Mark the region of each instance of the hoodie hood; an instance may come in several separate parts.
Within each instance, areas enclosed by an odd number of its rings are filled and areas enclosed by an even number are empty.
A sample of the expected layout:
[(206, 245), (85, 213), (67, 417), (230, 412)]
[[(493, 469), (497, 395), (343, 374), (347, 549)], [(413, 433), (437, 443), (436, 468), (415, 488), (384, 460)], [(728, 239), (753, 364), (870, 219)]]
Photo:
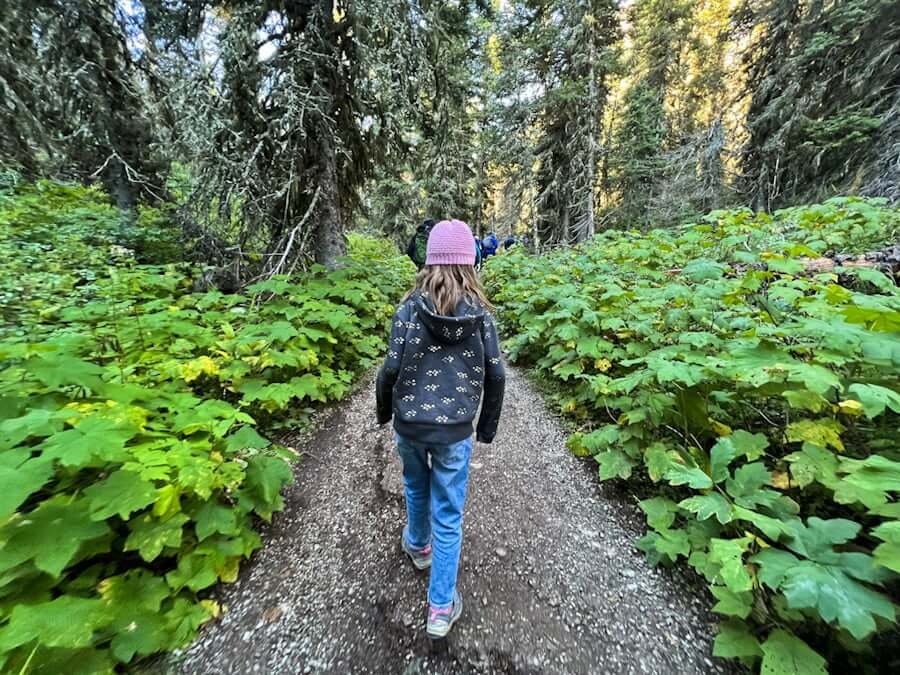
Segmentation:
[(415, 304), (418, 315), (430, 334), (438, 341), (445, 344), (458, 344), (482, 327), (484, 320), (484, 308), (465, 299), (459, 302), (454, 312), (454, 316), (446, 316), (435, 313), (433, 302), (424, 293), (417, 291), (415, 295)]

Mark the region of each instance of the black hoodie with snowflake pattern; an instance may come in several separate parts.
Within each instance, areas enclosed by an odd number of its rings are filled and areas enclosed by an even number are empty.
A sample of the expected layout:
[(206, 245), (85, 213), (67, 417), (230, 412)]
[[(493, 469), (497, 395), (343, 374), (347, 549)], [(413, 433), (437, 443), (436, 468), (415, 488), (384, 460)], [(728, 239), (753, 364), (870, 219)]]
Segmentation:
[(473, 433), (473, 421), (483, 400), (476, 430), (477, 441), (491, 443), (496, 432), (504, 396), (505, 376), (495, 325), (490, 315), (477, 303), (464, 300), (459, 303), (452, 317), (435, 314), (433, 303), (425, 293), (417, 290), (401, 304), (394, 316), (387, 355), (376, 381), (377, 414), (379, 425), (394, 419), (394, 428), (402, 436), (418, 442), (445, 445), (461, 441)]

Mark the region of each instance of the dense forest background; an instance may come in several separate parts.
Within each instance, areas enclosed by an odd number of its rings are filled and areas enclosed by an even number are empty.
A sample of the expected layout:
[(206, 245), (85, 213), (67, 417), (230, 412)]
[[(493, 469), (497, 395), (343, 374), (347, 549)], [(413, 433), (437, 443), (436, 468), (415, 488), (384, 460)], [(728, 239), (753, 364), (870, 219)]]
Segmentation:
[(900, 199), (900, 9), (893, 0), (452, 0), (191, 1), (139, 0), (7, 0), (0, 9), (0, 163), (27, 178), (46, 175), (103, 181), (120, 206), (130, 210), (141, 201), (172, 204), (194, 255), (228, 268), (236, 281), (293, 269), (311, 259), (331, 264), (344, 249), (343, 232), (360, 223), (401, 240), (423, 217), (460, 216), (481, 231), (528, 234), (539, 248), (583, 240), (604, 229), (678, 222), (714, 208), (739, 205), (768, 210), (848, 192)]

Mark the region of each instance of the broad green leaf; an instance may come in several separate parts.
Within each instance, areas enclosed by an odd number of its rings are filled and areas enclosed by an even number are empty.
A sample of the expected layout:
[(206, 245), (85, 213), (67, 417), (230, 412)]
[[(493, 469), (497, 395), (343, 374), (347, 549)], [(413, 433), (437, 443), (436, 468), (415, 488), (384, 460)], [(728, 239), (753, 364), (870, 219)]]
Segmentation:
[(713, 516), (721, 523), (724, 524), (731, 521), (731, 504), (722, 495), (717, 492), (710, 492), (709, 494), (696, 496), (683, 500), (677, 505), (680, 507), (691, 512), (695, 513), (700, 520), (705, 520)]
[(716, 279), (720, 279), (725, 273), (725, 266), (720, 263), (706, 259), (698, 259), (691, 262), (682, 269), (682, 274), (688, 279), (696, 283)]
[(26, 365), (26, 369), (46, 386), (51, 389), (60, 389), (68, 385), (77, 385), (89, 389), (97, 389), (101, 384), (101, 375), (105, 372), (102, 367), (74, 357), (65, 355), (54, 355), (50, 357), (37, 357), (29, 360)]
[(298, 333), (294, 326), (285, 321), (276, 321), (269, 323), (266, 327), (266, 332), (271, 340), (279, 342), (284, 342), (297, 335)]
[(211, 586), (217, 582), (219, 577), (215, 568), (215, 562), (210, 556), (192, 553), (179, 557), (177, 569), (166, 574), (166, 581), (173, 590), (178, 591), (186, 587), (195, 592)]
[(789, 552), (775, 548), (766, 548), (751, 557), (749, 561), (759, 566), (758, 579), (773, 590), (778, 590), (788, 571), (799, 563), (799, 559)]
[(787, 552), (774, 549), (764, 549), (750, 560), (760, 566), (759, 579), (769, 587), (783, 591), (789, 608), (815, 610), (825, 622), (836, 622), (857, 639), (863, 639), (875, 630), (875, 615), (893, 621), (896, 610), (889, 599), (857, 580), (879, 583), (881, 576), (871, 557), (862, 553), (837, 551), (833, 547), (845, 544), (856, 536), (860, 528), (858, 523), (842, 519), (823, 520), (811, 516), (805, 526), (798, 521), (790, 524), (791, 532), (787, 547), (809, 559), (802, 560)]
[(197, 603), (181, 598), (176, 598), (172, 608), (165, 615), (165, 619), (173, 634), (172, 643), (176, 646), (183, 646), (190, 642), (199, 627), (213, 616), (210, 610), (202, 603)]
[(0, 571), (5, 571), (31, 559), (38, 569), (54, 577), (58, 577), (66, 566), (73, 560), (83, 544), (107, 535), (109, 529), (105, 523), (95, 522), (89, 517), (88, 505), (85, 499), (73, 500), (66, 495), (57, 495), (42, 502), (31, 512), (8, 521), (0, 531), (0, 539), (7, 542), (0, 551)]
[(828, 401), (821, 395), (811, 391), (805, 389), (801, 390), (790, 390), (783, 392), (782, 396), (787, 400), (789, 405), (793, 408), (805, 410), (815, 413), (819, 413), (828, 406)]
[(872, 534), (883, 542), (876, 547), (873, 552), (875, 563), (895, 572), (900, 574), (900, 522), (888, 522), (880, 525), (872, 530)]
[(732, 510), (732, 515), (734, 519), (747, 521), (752, 523), (770, 539), (777, 541), (782, 534), (786, 534), (790, 531), (788, 526), (780, 520), (745, 508), (740, 506), (734, 506)]
[(676, 529), (674, 530), (665, 530), (658, 532), (659, 536), (655, 543), (656, 549), (667, 556), (674, 561), (679, 556), (688, 556), (690, 549), (687, 534), (684, 530)]
[(33, 458), (23, 462), (17, 466), (6, 466), (0, 465), (0, 523), (4, 520), (23, 504), (27, 498), (44, 486), (53, 474), (53, 464), (41, 458)]
[(690, 552), (690, 546), (686, 532), (679, 529), (674, 530), (664, 529), (659, 531), (650, 531), (637, 541), (636, 546), (647, 554), (649, 562), (655, 565), (661, 562), (670, 563), (675, 561), (678, 556), (687, 556)]
[(110, 646), (113, 654), (120, 662), (128, 663), (136, 656), (147, 656), (170, 649), (173, 645), (173, 633), (171, 625), (163, 616), (149, 611), (144, 610), (135, 612), (129, 623), (120, 625), (119, 629), (114, 636)]
[(98, 584), (97, 589), (110, 614), (124, 613), (130, 615), (134, 613), (134, 609), (139, 608), (155, 612), (159, 610), (161, 604), (169, 595), (169, 591), (163, 579), (144, 569), (137, 568), (120, 575), (106, 578)]
[(769, 445), (769, 442), (765, 435), (760, 433), (751, 433), (741, 429), (735, 431), (727, 437), (738, 453), (743, 455), (751, 462), (763, 456), (764, 452)]
[(64, 426), (64, 415), (59, 412), (40, 409), (34, 409), (29, 411), (23, 416), (0, 421), (0, 448), (4, 447), (3, 443), (7, 444), (6, 447), (12, 448), (30, 437), (41, 438), (53, 435)]
[(661, 497), (653, 497), (639, 502), (639, 505), (646, 515), (648, 524), (652, 528), (658, 530), (664, 530), (669, 528), (674, 523), (678, 505), (671, 500)]
[(108, 621), (100, 600), (63, 595), (51, 601), (34, 605), (19, 605), (13, 608), (7, 625), (0, 630), (0, 650), (7, 651), (37, 639), (43, 645), (49, 647), (81, 647), (92, 646), (94, 631), (104, 626)]
[(89, 417), (80, 421), (74, 428), (59, 432), (48, 438), (42, 446), (42, 457), (46, 459), (55, 459), (65, 466), (82, 466), (96, 459), (106, 462), (122, 462), (128, 457), (124, 445), (137, 434), (137, 429), (124, 427), (121, 423), (112, 420), (96, 417)]
[(754, 462), (740, 467), (734, 471), (734, 475), (726, 481), (726, 491), (739, 505), (751, 508), (761, 501), (769, 500), (767, 493), (762, 491), (763, 486), (768, 485), (771, 481), (771, 475), (762, 462)]
[(786, 571), (781, 587), (790, 608), (795, 609), (815, 609), (826, 623), (836, 621), (858, 639), (863, 639), (872, 633), (876, 627), (874, 619), (876, 615), (891, 621), (895, 620), (895, 608), (888, 598), (852, 579), (836, 567), (823, 565), (810, 561), (802, 561)]
[(673, 462), (665, 475), (666, 480), (673, 486), (686, 485), (695, 489), (707, 489), (712, 487), (713, 482), (709, 475), (697, 467), (691, 467)]
[(111, 617), (111, 629), (115, 633), (111, 646), (116, 658), (125, 663), (129, 662), (136, 654), (144, 656), (165, 650), (170, 644), (172, 636), (168, 623), (158, 612), (162, 603), (170, 594), (170, 589), (162, 578), (142, 569), (135, 569), (121, 575), (105, 579), (98, 586), (106, 614)]
[(796, 382), (802, 382), (809, 391), (824, 397), (834, 390), (841, 391), (842, 387), (841, 379), (830, 370), (821, 366), (805, 363), (791, 365), (789, 381)]
[(239, 530), (236, 510), (208, 501), (197, 513), (195, 526), (198, 540), (201, 541), (216, 533), (228, 535), (237, 535)]
[(824, 520), (817, 517), (810, 517), (805, 526), (798, 520), (790, 524), (790, 531), (791, 537), (787, 545), (794, 552), (814, 560), (829, 561), (835, 545), (845, 544), (856, 537), (862, 527), (859, 523), (846, 519), (834, 519)]
[(124, 551), (132, 551), (136, 550), (145, 561), (150, 562), (156, 559), (166, 547), (177, 548), (181, 545), (183, 527), (189, 520), (185, 514), (176, 514), (166, 520), (159, 520), (148, 512), (136, 518), (131, 519), (128, 524), (131, 532), (125, 542)]
[(865, 415), (870, 419), (881, 415), (887, 407), (894, 412), (900, 414), (900, 393), (879, 385), (863, 383), (855, 383), (849, 387), (849, 391), (862, 403)]
[(825, 486), (833, 488), (838, 481), (837, 473), (838, 465), (838, 459), (833, 452), (825, 448), (809, 443), (804, 443), (801, 450), (787, 455), (784, 459), (791, 463), (791, 475), (800, 487), (805, 487), (814, 482), (818, 482)]
[(245, 486), (266, 505), (275, 504), (282, 487), (292, 481), (293, 477), (290, 465), (283, 460), (265, 455), (256, 455), (249, 460), (246, 471)]
[(728, 467), (730, 463), (738, 454), (738, 450), (729, 435), (725, 437), (720, 438), (710, 451), (710, 475), (714, 483), (720, 483), (729, 477), (729, 472)]
[(599, 475), (601, 480), (606, 480), (614, 478), (630, 478), (635, 462), (620, 450), (615, 449), (597, 453), (594, 458), (599, 464)]
[(720, 566), (719, 575), (729, 590), (736, 593), (752, 590), (752, 580), (743, 562), (743, 556), (750, 542), (748, 536), (738, 539), (719, 539), (715, 538), (710, 541), (709, 556), (710, 561)]
[(763, 656), (761, 666), (761, 675), (827, 675), (826, 664), (824, 659), (804, 642), (792, 634), (782, 629), (775, 629), (761, 646)]
[(156, 500), (157, 491), (153, 484), (141, 478), (139, 474), (121, 469), (110, 474), (107, 478), (92, 485), (84, 491), (89, 500), (92, 519), (96, 521), (104, 520), (115, 515), (127, 520), (130, 514), (151, 504)]
[(720, 658), (750, 658), (762, 656), (762, 650), (758, 641), (750, 631), (748, 627), (743, 621), (730, 620), (721, 623), (713, 645), (713, 655)]
[(894, 281), (884, 273), (876, 269), (864, 267), (852, 267), (850, 272), (862, 280), (872, 284), (881, 291), (888, 294), (895, 293), (897, 287)]
[(311, 374), (306, 374), (302, 376), (292, 378), (290, 382), (290, 386), (294, 396), (302, 399), (304, 398), (315, 401), (325, 402), (326, 398), (319, 387), (320, 379)]
[(247, 449), (265, 449), (272, 443), (263, 437), (251, 426), (246, 425), (241, 427), (238, 431), (228, 436), (225, 442), (225, 450), (229, 453), (235, 453)]
[(709, 588), (718, 602), (713, 606), (712, 611), (725, 616), (731, 616), (743, 619), (747, 618), (752, 610), (753, 596), (751, 592), (747, 591), (736, 593), (726, 587), (714, 585)]
[(887, 492), (900, 493), (900, 462), (894, 461), (880, 455), (873, 455), (863, 460), (844, 459), (840, 462), (839, 473), (847, 474), (842, 480), (861, 489), (878, 492)]
[(655, 482), (659, 481), (673, 464), (672, 452), (665, 443), (653, 443), (644, 450), (644, 464), (651, 479)]

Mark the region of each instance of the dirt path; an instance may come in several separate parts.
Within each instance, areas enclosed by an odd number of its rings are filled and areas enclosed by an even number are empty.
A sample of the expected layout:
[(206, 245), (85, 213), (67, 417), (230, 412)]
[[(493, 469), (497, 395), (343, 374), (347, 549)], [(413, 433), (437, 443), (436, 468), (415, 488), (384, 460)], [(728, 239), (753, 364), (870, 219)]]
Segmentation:
[(492, 446), (477, 445), (473, 457), (459, 584), (466, 612), (445, 643), (431, 644), (424, 635), (426, 574), (419, 573), (400, 555), (399, 538), (404, 516), (400, 470), (388, 430), (373, 431), (373, 388), (367, 385), (340, 406), (302, 447), (313, 453), (297, 465), (297, 481), (286, 493), (286, 508), (264, 535), (265, 546), (243, 570), (239, 582), (222, 588), (220, 598), (229, 611), (177, 659), (177, 669), (190, 674), (301, 673), (703, 673), (728, 671), (727, 666), (711, 657), (712, 622), (702, 584), (685, 573), (651, 569), (632, 544), (644, 529), (634, 498), (596, 480), (592, 469), (567, 453), (564, 432), (532, 386), (514, 369), (510, 369), (501, 429)]

